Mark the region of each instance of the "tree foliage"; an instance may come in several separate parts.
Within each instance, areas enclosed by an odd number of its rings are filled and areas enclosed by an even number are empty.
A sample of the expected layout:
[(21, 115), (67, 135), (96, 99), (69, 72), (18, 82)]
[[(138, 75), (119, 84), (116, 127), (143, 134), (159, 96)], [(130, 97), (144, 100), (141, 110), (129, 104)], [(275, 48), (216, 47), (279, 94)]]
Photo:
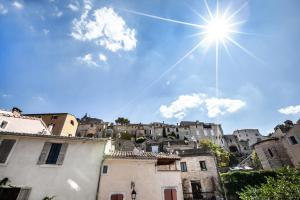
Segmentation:
[(130, 122), (131, 121), (126, 118), (122, 117), (119, 117), (115, 120), (116, 124), (125, 125), (129, 124)]
[(276, 172), (272, 171), (234, 171), (230, 172), (224, 173), (221, 174), (221, 178), (225, 188), (227, 196), (231, 198), (228, 199), (237, 199), (238, 197), (238, 193), (248, 186), (253, 186), (260, 185), (267, 182), (267, 177), (274, 177), (276, 176)]
[(284, 200), (282, 199), (291, 200), (300, 200), (300, 170), (298, 169), (283, 168), (277, 171), (277, 175), (274, 177), (269, 177), (267, 178), (267, 182), (261, 185), (252, 186), (248, 186), (244, 189), (239, 194), (240, 199), (245, 200), (262, 200), (260, 199), (269, 200)]
[(230, 158), (230, 153), (226, 151), (226, 150), (214, 143), (210, 140), (209, 139), (205, 139), (200, 141), (200, 146), (201, 148), (209, 150), (213, 152), (216, 157), (217, 161), (218, 167), (227, 167), (229, 166)]

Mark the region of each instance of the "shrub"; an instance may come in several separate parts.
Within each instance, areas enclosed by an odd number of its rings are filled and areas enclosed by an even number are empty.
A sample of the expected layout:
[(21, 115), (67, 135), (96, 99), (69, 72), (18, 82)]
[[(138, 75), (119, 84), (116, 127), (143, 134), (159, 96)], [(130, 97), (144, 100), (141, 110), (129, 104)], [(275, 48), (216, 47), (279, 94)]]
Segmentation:
[(146, 139), (143, 137), (139, 137), (136, 139), (136, 143), (143, 143)]

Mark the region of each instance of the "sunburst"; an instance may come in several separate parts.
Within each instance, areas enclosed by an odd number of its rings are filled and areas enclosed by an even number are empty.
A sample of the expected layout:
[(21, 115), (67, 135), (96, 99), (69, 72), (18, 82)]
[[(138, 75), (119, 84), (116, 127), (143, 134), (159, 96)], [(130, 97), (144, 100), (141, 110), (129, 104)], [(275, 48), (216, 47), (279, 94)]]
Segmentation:
[(263, 62), (258, 58), (250, 51), (244, 47), (237, 41), (234, 39), (234, 35), (242, 34), (247, 35), (247, 33), (239, 31), (241, 25), (247, 22), (243, 20), (239, 21), (236, 17), (248, 4), (247, 2), (242, 5), (238, 9), (231, 12), (228, 6), (223, 13), (219, 7), (219, 2), (216, 0), (216, 5), (215, 12), (212, 11), (208, 4), (206, 0), (204, 0), (204, 4), (206, 8), (207, 13), (205, 17), (198, 12), (192, 9), (201, 19), (203, 21), (200, 23), (193, 23), (172, 19), (166, 18), (132, 10), (122, 9), (127, 12), (137, 15), (168, 22), (175, 23), (195, 28), (198, 32), (192, 36), (200, 37), (200, 41), (184, 55), (179, 59), (157, 78), (148, 85), (136, 96), (127, 104), (124, 106), (126, 107), (134, 101), (148, 89), (161, 79), (168, 73), (173, 70), (176, 66), (186, 59), (189, 55), (193, 54), (198, 48), (205, 46), (205, 49), (210, 48), (215, 48), (215, 87), (216, 97), (219, 98), (219, 64), (220, 44), (223, 47), (228, 55), (231, 56), (228, 46), (229, 43), (237, 47), (245, 53), (250, 56), (261, 62)]

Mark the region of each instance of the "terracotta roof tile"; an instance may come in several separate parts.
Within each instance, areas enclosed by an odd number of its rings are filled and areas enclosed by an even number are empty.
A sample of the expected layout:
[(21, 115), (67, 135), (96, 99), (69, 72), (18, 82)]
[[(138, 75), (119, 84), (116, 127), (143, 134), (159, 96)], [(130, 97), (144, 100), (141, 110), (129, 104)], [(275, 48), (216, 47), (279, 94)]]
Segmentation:
[(107, 158), (122, 159), (146, 159), (150, 160), (163, 159), (169, 159), (178, 160), (181, 158), (175, 154), (156, 153), (148, 152), (141, 152), (135, 153), (132, 151), (115, 151), (107, 154), (106, 155)]

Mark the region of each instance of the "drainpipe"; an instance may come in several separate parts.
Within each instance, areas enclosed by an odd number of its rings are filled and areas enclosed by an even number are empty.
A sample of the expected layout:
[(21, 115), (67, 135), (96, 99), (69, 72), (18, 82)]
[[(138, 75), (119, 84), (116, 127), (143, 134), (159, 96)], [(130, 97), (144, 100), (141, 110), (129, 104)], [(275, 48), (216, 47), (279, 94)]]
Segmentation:
[(100, 165), (99, 179), (98, 177), (97, 189), (96, 196), (95, 200), (98, 200), (99, 198), (98, 193), (99, 195), (100, 188), (100, 184), (101, 176), (102, 168), (104, 160), (103, 158)]

